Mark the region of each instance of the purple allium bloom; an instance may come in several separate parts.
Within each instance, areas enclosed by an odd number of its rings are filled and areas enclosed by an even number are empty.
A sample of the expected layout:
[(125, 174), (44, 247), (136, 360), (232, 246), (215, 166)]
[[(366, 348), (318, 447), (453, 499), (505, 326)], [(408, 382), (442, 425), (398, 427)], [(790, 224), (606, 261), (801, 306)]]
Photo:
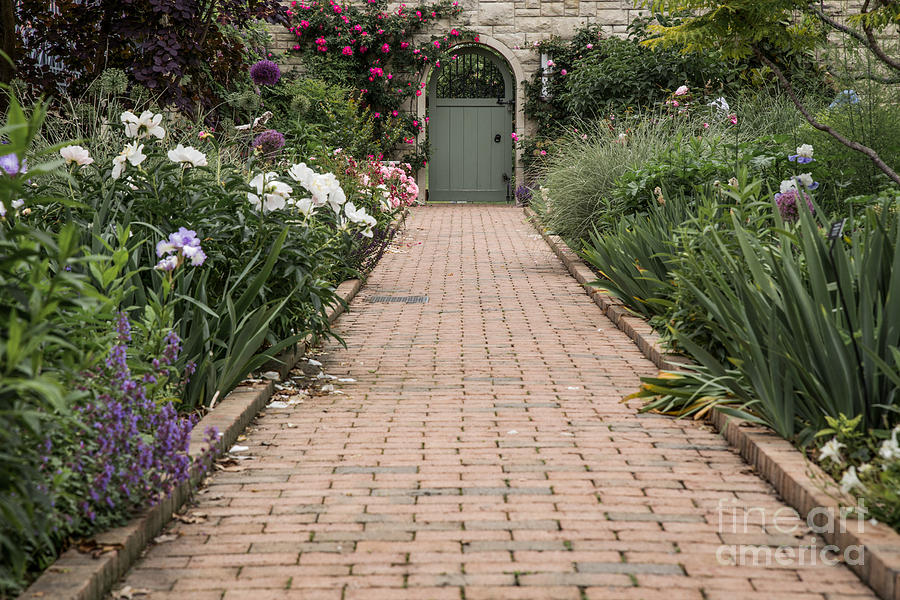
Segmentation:
[(279, 81), (281, 74), (280, 69), (276, 63), (268, 60), (261, 60), (250, 67), (250, 73), (252, 81), (258, 86), (273, 85)]
[(265, 156), (274, 156), (285, 144), (285, 139), (283, 134), (274, 129), (270, 129), (263, 132), (256, 137), (253, 142), (253, 147), (259, 149)]
[[(801, 194), (797, 189), (792, 189), (782, 193), (775, 194), (775, 202), (784, 221), (789, 222), (794, 222), (799, 219), (798, 206), (798, 201), (800, 198)], [(804, 193), (803, 196), (811, 214), (815, 214), (815, 208), (809, 196)]]

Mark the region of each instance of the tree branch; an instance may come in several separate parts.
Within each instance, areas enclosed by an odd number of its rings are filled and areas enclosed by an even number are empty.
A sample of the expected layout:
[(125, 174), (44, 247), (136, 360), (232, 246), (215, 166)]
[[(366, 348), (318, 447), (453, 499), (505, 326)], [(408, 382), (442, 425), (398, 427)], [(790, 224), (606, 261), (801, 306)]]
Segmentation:
[(754, 46), (752, 51), (760, 61), (771, 69), (788, 94), (794, 104), (809, 124), (813, 127), (830, 135), (839, 142), (849, 148), (866, 155), (876, 167), (888, 176), (891, 180), (900, 185), (900, 175), (882, 160), (876, 151), (864, 145), (847, 138), (830, 126), (820, 123), (813, 117), (799, 99), (789, 81), (779, 67)]
[[(852, 37), (864, 45), (883, 63), (896, 70), (900, 70), (900, 60), (895, 59), (886, 54), (877, 39), (872, 28), (863, 22), (863, 33), (860, 32), (840, 22), (826, 14), (822, 8), (813, 4), (809, 4), (808, 9), (817, 17), (822, 21), (831, 27)], [(862, 12), (863, 16), (868, 11), (868, 1), (863, 4)]]
[(814, 4), (810, 4), (808, 9), (822, 21), (831, 27), (848, 35), (856, 39), (862, 43), (868, 45), (868, 42), (866, 38), (863, 34), (848, 26), (843, 24), (827, 15), (822, 9)]
[(895, 59), (886, 54), (880, 45), (874, 34), (872, 28), (863, 21), (863, 28), (868, 42), (868, 46), (872, 53), (884, 63), (895, 70), (900, 71), (900, 60)]

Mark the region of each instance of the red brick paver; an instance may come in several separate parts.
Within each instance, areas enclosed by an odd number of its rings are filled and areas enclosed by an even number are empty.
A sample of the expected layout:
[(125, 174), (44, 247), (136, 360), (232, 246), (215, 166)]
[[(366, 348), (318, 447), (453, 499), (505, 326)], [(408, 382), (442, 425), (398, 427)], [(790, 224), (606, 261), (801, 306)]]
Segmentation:
[[(619, 403), (654, 367), (602, 314), (515, 208), (478, 206), (432, 206), (414, 210), (399, 252), (387, 255), (336, 327), (348, 348), (330, 342), (321, 358), (328, 373), (357, 380), (336, 385), (342, 393), (308, 399), (295, 409), (267, 410), (248, 435), (249, 459), (241, 471), (217, 473), (192, 513), (206, 515), (206, 522), (171, 525), (178, 539), (153, 545), (127, 577), (125, 585), (153, 590), (151, 598), (226, 598), (330, 600), (679, 599), (874, 598), (870, 591), (844, 565), (825, 565), (804, 524), (713, 430), (702, 424), (636, 413), (636, 404)], [(369, 303), (376, 296), (428, 295), (427, 304)]]

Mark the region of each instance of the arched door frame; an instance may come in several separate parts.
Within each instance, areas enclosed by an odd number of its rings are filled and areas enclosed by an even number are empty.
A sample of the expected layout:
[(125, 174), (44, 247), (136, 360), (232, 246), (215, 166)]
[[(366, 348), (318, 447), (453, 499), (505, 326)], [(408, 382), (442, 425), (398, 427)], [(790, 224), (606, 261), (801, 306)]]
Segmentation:
[[(520, 63), (513, 52), (501, 42), (490, 36), (479, 34), (477, 42), (461, 42), (455, 45), (468, 50), (481, 48), (493, 55), (492, 60), (499, 55), (506, 63), (501, 71), (505, 74), (511, 74), (515, 101), (515, 114), (514, 131), (520, 137), (524, 135), (526, 126), (524, 109), (525, 99), (524, 91), (525, 73)], [(424, 122), (426, 115), (427, 98), (431, 95), (434, 84), (431, 77), (433, 70), (430, 63), (423, 75), (423, 80), (427, 82), (426, 93), (416, 97), (415, 107), (415, 113), (419, 122)], [(514, 172), (517, 185), (523, 183), (524, 171), (522, 160), (522, 150), (516, 144)], [(417, 174), (417, 180), (420, 190), (419, 201), (424, 203), (427, 184), (427, 168), (419, 164)], [(418, 143), (425, 143), (425, 129), (419, 132)]]

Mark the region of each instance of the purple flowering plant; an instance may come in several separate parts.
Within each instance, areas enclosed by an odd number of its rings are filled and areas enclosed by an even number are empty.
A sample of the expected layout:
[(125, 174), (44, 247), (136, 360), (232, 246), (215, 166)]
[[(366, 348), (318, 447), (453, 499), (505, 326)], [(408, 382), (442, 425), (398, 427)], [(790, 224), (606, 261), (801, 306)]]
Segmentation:
[(253, 148), (260, 151), (265, 157), (274, 157), (285, 145), (285, 138), (283, 134), (273, 129), (269, 129), (256, 136), (252, 143)]
[(281, 72), (279, 67), (275, 62), (268, 60), (260, 60), (250, 67), (250, 73), (251, 79), (256, 86), (266, 86), (275, 84), (281, 79)]
[[(135, 362), (131, 324), (126, 313), (122, 312), (117, 315), (114, 338), (105, 359), (83, 373), (76, 383), (83, 397), (73, 408), (79, 427), (62, 435), (48, 437), (44, 446), (44, 467), (61, 491), (56, 508), (59, 529), (78, 534), (87, 534), (99, 528), (122, 523), (138, 508), (159, 502), (193, 474), (189, 451), (191, 431), (197, 421), (194, 415), (181, 416), (170, 399), (183, 386), (191, 371), (190, 365), (182, 369), (175, 367), (181, 351), (181, 340), (173, 331), (166, 334), (164, 347), (149, 365), (134, 366)], [(218, 434), (209, 430), (206, 441), (214, 448)], [(197, 468), (208, 468), (208, 461), (201, 461)]]

